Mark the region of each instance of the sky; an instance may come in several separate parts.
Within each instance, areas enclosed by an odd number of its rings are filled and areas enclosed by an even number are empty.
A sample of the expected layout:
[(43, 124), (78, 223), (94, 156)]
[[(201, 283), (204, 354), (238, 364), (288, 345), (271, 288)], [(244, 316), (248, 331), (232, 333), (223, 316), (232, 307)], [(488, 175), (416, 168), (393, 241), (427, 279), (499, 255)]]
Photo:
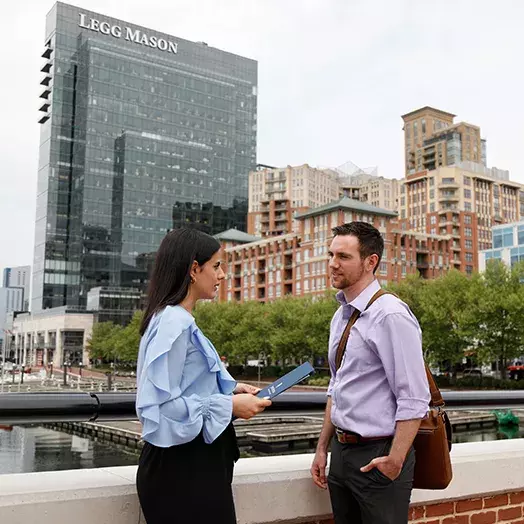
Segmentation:
[[(349, 161), (361, 167), (378, 166), (378, 173), (389, 178), (403, 177), (403, 154), (402, 115), (427, 104), (456, 114), (459, 120), (480, 126), (482, 136), (487, 139), (487, 165), (510, 170), (510, 179), (524, 183), (524, 33), (521, 26), (524, 19), (524, 2), (517, 0), (333, 0), (75, 0), (74, 5), (189, 40), (206, 42), (211, 46), (258, 60), (259, 77), (257, 162), (277, 166), (307, 164), (314, 166), (337, 166)], [(54, 3), (50, 0), (6, 0), (2, 6), (1, 31), (4, 48), (0, 59), (1, 74), (0, 91), (0, 266), (32, 265), (39, 135), (38, 112), (46, 14)]]

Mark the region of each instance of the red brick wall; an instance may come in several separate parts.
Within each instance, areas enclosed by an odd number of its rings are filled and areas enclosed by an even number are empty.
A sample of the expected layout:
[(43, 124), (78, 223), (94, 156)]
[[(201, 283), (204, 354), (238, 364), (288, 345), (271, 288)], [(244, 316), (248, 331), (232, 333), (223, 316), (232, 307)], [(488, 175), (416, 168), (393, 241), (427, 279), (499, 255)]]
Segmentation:
[[(414, 505), (410, 508), (410, 523), (417, 524), (491, 524), (495, 523), (516, 524), (524, 524), (524, 491), (505, 494), (443, 502), (438, 504)], [(333, 519), (308, 521), (308, 524), (334, 524)]]
[(520, 492), (453, 501), (423, 506), (413, 506), (410, 511), (410, 522), (418, 524), (489, 524), (501, 522), (509, 524), (524, 524), (524, 490)]

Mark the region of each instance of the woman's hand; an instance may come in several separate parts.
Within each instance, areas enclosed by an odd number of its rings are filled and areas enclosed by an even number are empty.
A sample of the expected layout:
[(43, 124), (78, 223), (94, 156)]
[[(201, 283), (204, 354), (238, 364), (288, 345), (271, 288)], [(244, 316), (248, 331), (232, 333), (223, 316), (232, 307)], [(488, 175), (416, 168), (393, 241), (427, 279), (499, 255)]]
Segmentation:
[(249, 394), (256, 395), (261, 389), (251, 385), (243, 383), (237, 383), (237, 385), (234, 391), (234, 394)]
[(260, 413), (267, 407), (271, 405), (271, 401), (268, 399), (261, 399), (249, 393), (242, 393), (234, 395), (232, 398), (233, 404), (233, 415), (238, 418), (246, 419), (247, 420)]

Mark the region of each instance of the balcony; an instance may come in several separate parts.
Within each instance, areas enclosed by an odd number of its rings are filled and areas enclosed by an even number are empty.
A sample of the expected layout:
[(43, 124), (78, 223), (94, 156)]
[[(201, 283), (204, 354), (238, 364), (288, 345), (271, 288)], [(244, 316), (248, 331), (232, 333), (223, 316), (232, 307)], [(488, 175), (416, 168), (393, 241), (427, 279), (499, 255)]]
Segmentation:
[(44, 73), (49, 73), (53, 64), (51, 63), (53, 62), (49, 61), (42, 67), (40, 71)]
[(277, 188), (266, 188), (266, 192), (269, 196), (269, 194), (279, 193), (283, 193), (287, 190), (286, 189), (285, 187), (281, 187)]
[(41, 80), (40, 85), (49, 86), (50, 83), (52, 79), (51, 75), (48, 74)]
[(282, 214), (275, 216), (275, 222), (287, 222), (288, 218), (286, 214)]
[(445, 201), (459, 201), (460, 199), (458, 192), (453, 192), (455, 193), (441, 194), (439, 195), (438, 199), (440, 202)]
[(457, 182), (455, 181), (453, 182), (439, 183), (438, 186), (439, 189), (453, 188), (457, 188), (457, 190), (460, 186), (461, 185)]
[(45, 99), (47, 100), (50, 94), (51, 94), (51, 90), (47, 88), (40, 94), (40, 98)]

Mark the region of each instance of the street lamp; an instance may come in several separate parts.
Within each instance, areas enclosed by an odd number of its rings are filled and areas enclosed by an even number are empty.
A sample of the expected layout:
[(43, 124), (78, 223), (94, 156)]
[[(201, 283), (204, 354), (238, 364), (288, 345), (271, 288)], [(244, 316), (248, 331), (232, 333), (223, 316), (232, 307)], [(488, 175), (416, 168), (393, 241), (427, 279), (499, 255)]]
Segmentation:
[(25, 365), (23, 363), (21, 367), (20, 383), (23, 384), (24, 378), (25, 369)]
[(82, 377), (82, 369), (84, 365), (83, 362), (79, 362), (78, 366), (79, 368), (79, 374), (81, 380)]
[(66, 386), (67, 386), (67, 367), (71, 365), (70, 364), (68, 361), (64, 360), (63, 365), (64, 369), (63, 374), (63, 385)]

